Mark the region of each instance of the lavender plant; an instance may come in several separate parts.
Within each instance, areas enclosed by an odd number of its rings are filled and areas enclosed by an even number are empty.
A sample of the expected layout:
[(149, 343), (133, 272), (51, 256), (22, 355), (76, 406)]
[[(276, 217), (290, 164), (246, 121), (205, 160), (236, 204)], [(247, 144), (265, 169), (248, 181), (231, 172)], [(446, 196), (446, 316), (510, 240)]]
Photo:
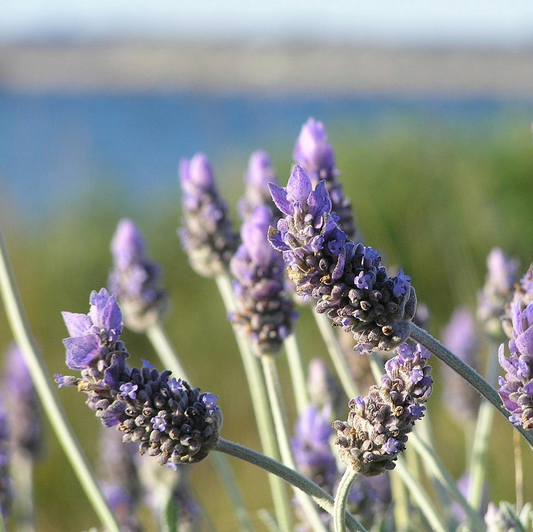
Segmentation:
[(183, 159), (180, 164), (180, 178), (183, 197), (183, 220), (182, 227), (179, 233), (182, 243), (188, 254), (191, 265), (198, 274), (207, 277), (213, 277), (226, 271), (230, 261), (238, 245), (238, 238), (231, 226), (226, 207), (217, 190), (211, 165), (204, 154), (198, 153), (191, 160)]
[(260, 205), (255, 209), (250, 218), (243, 226), (241, 232), (242, 243), (231, 261), (231, 270), (235, 278), (234, 287), (237, 303), (237, 310), (231, 314), (231, 321), (248, 336), (258, 354), (274, 354), (279, 352), (285, 340), (292, 331), (292, 324), (296, 315), (292, 300), (285, 292), (285, 283), (283, 261), (278, 253), (269, 245), (265, 235), (272, 221), (271, 211), (268, 207)]
[(248, 168), (245, 179), (246, 185), (245, 194), (239, 203), (239, 210), (241, 217), (244, 221), (248, 220), (252, 215), (255, 209), (260, 206), (269, 206), (272, 216), (276, 218), (279, 217), (279, 213), (272, 201), (267, 184), (272, 182), (277, 183), (278, 179), (269, 156), (265, 151), (259, 150), (252, 153), (249, 160)]
[(499, 356), (499, 363), (506, 372), (505, 377), (499, 377), (499, 394), (503, 401), (505, 407), (511, 414), (509, 419), (515, 426), (521, 426), (526, 430), (533, 430), (533, 301), (524, 307), (524, 302), (521, 298), (517, 298), (510, 304), (510, 310), (512, 322), (512, 332), (513, 338), (508, 344), (510, 353), (509, 358), (505, 356), (504, 344), (500, 345)]
[(501, 337), (502, 325), (502, 318), (505, 313), (505, 308), (512, 299), (514, 287), (518, 279), (518, 260), (509, 258), (500, 248), (493, 248), (487, 258), (487, 268), (488, 270), (485, 283), (478, 295), (478, 317), (488, 335), (497, 338)]
[(313, 191), (311, 181), (302, 167), (297, 165), (293, 170), (286, 189), (271, 183), (270, 188), (274, 202), (285, 216), (278, 223), (277, 230), (270, 228), (268, 237), (272, 246), (283, 254), (289, 278), (295, 283), (297, 294), (317, 299), (316, 312), (327, 314), (335, 325), (353, 333), (357, 350), (362, 353), (367, 353), (374, 349), (389, 350), (401, 344), (409, 337), (411, 321), (416, 311), (416, 295), (409, 278), (401, 271), (394, 277), (389, 276), (378, 253), (371, 248), (351, 242), (337, 224), (337, 217), (332, 214), (332, 204), (323, 179)]
[(488, 509), (485, 515), (485, 521), (487, 528), (487, 532), (525, 532), (532, 529), (533, 523), (533, 508), (531, 504), (525, 505), (522, 509), (518, 509), (509, 503), (505, 502), (500, 502), (498, 506), (493, 503), (489, 503)]
[(190, 387), (187, 382), (170, 377), (170, 371), (159, 372), (153, 365), (144, 360), (142, 368), (129, 368), (126, 363), (128, 356), (125, 346), (120, 340), (123, 325), (122, 314), (114, 296), (110, 296), (105, 289), (92, 293), (90, 299), (90, 310), (88, 315), (63, 312), (64, 321), (71, 336), (63, 341), (67, 351), (67, 366), (71, 369), (81, 371), (81, 377), (56, 375), (58, 385), (78, 386), (78, 390), (88, 394), (87, 404), (107, 427), (117, 426), (122, 433), (124, 441), (138, 442), (141, 454), (147, 453), (158, 458), (158, 463), (176, 466), (182, 463), (194, 463), (204, 459), (217, 443), (222, 422), (222, 415), (215, 396)]
[(404, 344), (397, 349), (398, 354), (386, 363), (386, 374), (382, 377), (380, 386), (376, 385), (371, 388), (367, 396), (354, 399), (349, 402), (350, 410), (347, 422), (335, 421), (333, 427), (337, 432), (336, 443), (341, 460), (350, 468), (364, 476), (374, 476), (394, 468), (399, 453), (405, 450), (405, 445), (416, 421), (424, 416), (425, 407), (421, 405), (426, 402), (432, 391), (431, 367), (427, 363), (430, 353), (420, 345)]
[(119, 223), (111, 245), (114, 262), (114, 266), (109, 277), (109, 285), (111, 292), (116, 294), (124, 315), (125, 324), (133, 330), (139, 332), (145, 331), (148, 327), (160, 321), (167, 307), (167, 298), (166, 293), (159, 285), (160, 269), (156, 264), (148, 260), (146, 253), (146, 245), (143, 237), (136, 225), (130, 219), (123, 219)]
[(326, 132), (323, 124), (313, 118), (309, 118), (302, 128), (295, 145), (293, 157), (297, 164), (304, 168), (311, 180), (314, 187), (323, 179), (332, 202), (332, 210), (337, 216), (340, 229), (354, 242), (359, 240), (351, 203), (344, 193), (342, 185), (338, 179), (340, 173), (335, 164), (335, 158), (332, 146), (329, 144)]

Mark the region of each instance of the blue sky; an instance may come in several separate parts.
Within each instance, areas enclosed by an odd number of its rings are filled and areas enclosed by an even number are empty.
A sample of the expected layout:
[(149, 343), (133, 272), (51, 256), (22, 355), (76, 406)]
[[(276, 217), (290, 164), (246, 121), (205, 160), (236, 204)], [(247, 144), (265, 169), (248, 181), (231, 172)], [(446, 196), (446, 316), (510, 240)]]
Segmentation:
[(277, 39), (351, 41), (378, 44), (406, 44), (498, 46), (521, 46), (533, 43), (533, 0), (409, 0), (377, 0), (362, 2), (346, 0), (259, 0), (246, 2), (237, 0), (89, 0), (0, 0), (0, 40), (47, 36), (64, 37), (74, 36), (90, 39), (121, 37), (146, 37), (214, 39), (233, 38), (257, 41), (269, 41)]

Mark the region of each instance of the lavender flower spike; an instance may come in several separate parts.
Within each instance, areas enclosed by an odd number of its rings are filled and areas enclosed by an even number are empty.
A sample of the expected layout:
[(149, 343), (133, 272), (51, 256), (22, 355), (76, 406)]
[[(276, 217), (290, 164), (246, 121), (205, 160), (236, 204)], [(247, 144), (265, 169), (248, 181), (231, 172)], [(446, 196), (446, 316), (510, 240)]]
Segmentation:
[(213, 277), (227, 270), (230, 261), (238, 245), (238, 239), (232, 228), (227, 213), (227, 207), (219, 195), (215, 185), (213, 170), (206, 156), (199, 153), (189, 160), (183, 159), (180, 164), (180, 178), (183, 196), (183, 223), (179, 233), (184, 248), (188, 254), (191, 265), (198, 274), (207, 277)]
[(337, 445), (340, 458), (347, 466), (366, 476), (374, 476), (394, 468), (398, 454), (404, 450), (408, 437), (413, 428), (415, 421), (423, 417), (425, 408), (422, 404), (426, 402), (432, 391), (431, 365), (426, 364), (431, 353), (420, 345), (404, 344), (397, 349), (398, 355), (388, 361), (385, 366), (386, 373), (381, 380), (381, 384), (372, 386), (367, 396), (354, 399), (349, 402), (350, 410), (347, 422), (335, 421), (332, 426), (337, 432)]
[(6, 411), (1, 396), (0, 397), (0, 519), (4, 516), (8, 515), (11, 508), (12, 496), (12, 492), (11, 479), (9, 473), (9, 431)]
[(115, 298), (102, 289), (99, 293), (93, 292), (91, 296), (91, 310), (88, 315), (63, 313), (71, 338), (64, 340), (67, 351), (67, 365), (72, 369), (81, 370), (81, 377), (55, 376), (59, 385), (77, 385), (78, 390), (88, 394), (87, 404), (107, 427), (117, 426), (123, 434), (123, 441), (139, 442), (141, 455), (147, 452), (152, 456), (157, 456), (160, 464), (176, 465), (201, 461), (217, 445), (223, 415), (216, 403), (218, 398), (209, 393), (201, 393), (199, 389), (193, 389), (183, 380), (170, 379), (170, 371), (160, 372), (152, 365), (144, 360), (142, 369), (128, 367), (125, 362), (129, 355), (119, 335), (122, 330), (122, 314)]
[[(448, 325), (444, 330), (442, 335), (444, 345), (460, 358), (464, 362), (475, 369), (479, 367), (480, 349), (480, 339), (477, 330), (475, 317), (467, 307), (461, 307), (455, 310)], [(457, 373), (446, 365), (443, 370), (447, 384), (444, 388), (444, 405), (455, 415), (468, 420), (475, 420), (479, 404), (479, 396), (473, 388)]]
[(160, 268), (154, 263), (149, 261), (146, 256), (145, 242), (138, 228), (131, 220), (123, 219), (119, 223), (111, 245), (111, 249), (114, 260), (114, 269), (110, 272), (109, 283), (111, 292), (116, 293), (123, 311), (126, 324), (133, 330), (141, 332), (151, 325), (159, 321), (167, 308), (167, 301), (166, 292), (159, 286)]
[(270, 209), (265, 206), (258, 206), (254, 211), (251, 218), (244, 224), (241, 231), (242, 243), (231, 262), (231, 270), (235, 278), (234, 288), (237, 299), (237, 310), (231, 316), (233, 323), (242, 328), (250, 337), (258, 355), (278, 353), (285, 339), (291, 333), (293, 320), (295, 316), (294, 305), (291, 298), (284, 291), (285, 278), (283, 261), (280, 255), (270, 246), (266, 236), (272, 217)]
[(260, 150), (252, 153), (249, 161), (248, 170), (246, 176), (246, 190), (245, 195), (239, 203), (239, 209), (241, 217), (245, 221), (251, 217), (256, 207), (264, 205), (268, 205), (271, 209), (273, 215), (279, 216), (279, 212), (272, 202), (268, 187), (268, 183), (273, 182), (277, 183), (278, 179), (269, 156), (266, 152)]
[(524, 505), (519, 512), (514, 505), (507, 502), (502, 502), (497, 506), (493, 503), (489, 503), (488, 509), (484, 519), (487, 527), (487, 532), (525, 532), (532, 529), (533, 523), (533, 508), (531, 503)]
[(488, 270), (485, 285), (478, 295), (478, 316), (488, 334), (497, 337), (501, 335), (502, 326), (501, 319), (505, 312), (505, 306), (512, 300), (514, 286), (518, 279), (518, 260), (508, 258), (504, 252), (498, 248), (493, 248), (489, 254), (487, 260), (487, 266)]
[(527, 430), (533, 430), (533, 302), (528, 304), (524, 309), (520, 299), (515, 299), (510, 306), (510, 310), (512, 317), (512, 327), (513, 339), (509, 341), (510, 357), (506, 358), (503, 343), (499, 348), (499, 363), (506, 372), (505, 377), (499, 377), (498, 382), (500, 387), (498, 391), (505, 407), (511, 414), (509, 419), (515, 426), (521, 426)]
[(293, 155), (294, 160), (306, 170), (314, 186), (316, 186), (320, 180), (324, 180), (332, 203), (332, 210), (339, 218), (339, 227), (347, 234), (348, 238), (354, 241), (358, 239), (351, 203), (342, 190), (342, 186), (338, 180), (340, 172), (336, 169), (333, 150), (328, 141), (325, 129), (322, 123), (310, 117), (302, 128), (296, 143)]
[(312, 184), (304, 169), (297, 165), (293, 170), (286, 189), (271, 183), (270, 190), (275, 203), (285, 216), (278, 222), (277, 229), (269, 228), (269, 240), (273, 247), (282, 253), (289, 277), (295, 282), (297, 294), (317, 299), (316, 312), (326, 313), (335, 325), (353, 333), (357, 349), (363, 353), (376, 349), (389, 350), (405, 341), (410, 334), (410, 323), (416, 311), (416, 295), (409, 278), (402, 270), (394, 277), (389, 276), (377, 252), (360, 244), (354, 244), (338, 226), (335, 217), (331, 212), (331, 201), (322, 179), (312, 191)]
[(14, 342), (9, 348), (7, 354), (2, 387), (5, 393), (6, 406), (11, 418), (15, 421), (10, 428), (10, 439), (16, 452), (22, 452), (30, 458), (35, 459), (39, 454), (42, 448), (42, 431), (40, 403), (29, 373), (24, 361), (22, 354)]

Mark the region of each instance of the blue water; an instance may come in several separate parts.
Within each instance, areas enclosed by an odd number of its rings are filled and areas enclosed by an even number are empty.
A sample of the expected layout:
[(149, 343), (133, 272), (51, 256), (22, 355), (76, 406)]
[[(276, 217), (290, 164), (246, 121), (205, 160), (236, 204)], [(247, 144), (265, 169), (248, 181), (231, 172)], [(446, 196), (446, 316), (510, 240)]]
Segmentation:
[(199, 150), (207, 152), (214, 162), (225, 168), (239, 168), (241, 174), (249, 152), (260, 147), (273, 151), (288, 160), (301, 124), (311, 115), (323, 120), (330, 131), (351, 131), (361, 134), (374, 134), (387, 122), (400, 120), (430, 128), (435, 124), (451, 128), (479, 127), (497, 121), (533, 115), (533, 102), (499, 100), (488, 98), (417, 98), (368, 96), (363, 97), (223, 96), (187, 93), (171, 94), (120, 94), (44, 95), (15, 93), (0, 89), (0, 195), (17, 207), (36, 217), (59, 208), (92, 188), (112, 182), (126, 195), (141, 198), (155, 191), (175, 190), (177, 165), (180, 157), (189, 156)]

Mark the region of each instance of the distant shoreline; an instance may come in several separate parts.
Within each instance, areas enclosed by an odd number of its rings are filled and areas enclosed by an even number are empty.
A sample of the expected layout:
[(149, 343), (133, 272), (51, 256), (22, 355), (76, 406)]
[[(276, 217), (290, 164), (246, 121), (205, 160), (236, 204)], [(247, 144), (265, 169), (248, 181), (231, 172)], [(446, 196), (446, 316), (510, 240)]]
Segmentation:
[(222, 43), (201, 44), (186, 42), (154, 42), (126, 43), (122, 42), (86, 45), (48, 44), (0, 44), (0, 88), (28, 92), (127, 92), (132, 93), (186, 91), (225, 94), (243, 93), (272, 95), (289, 94), (348, 96), (363, 94), (440, 96), (478, 96), (531, 98), (533, 94), (533, 49), (420, 49), (326, 45), (317, 46)]

